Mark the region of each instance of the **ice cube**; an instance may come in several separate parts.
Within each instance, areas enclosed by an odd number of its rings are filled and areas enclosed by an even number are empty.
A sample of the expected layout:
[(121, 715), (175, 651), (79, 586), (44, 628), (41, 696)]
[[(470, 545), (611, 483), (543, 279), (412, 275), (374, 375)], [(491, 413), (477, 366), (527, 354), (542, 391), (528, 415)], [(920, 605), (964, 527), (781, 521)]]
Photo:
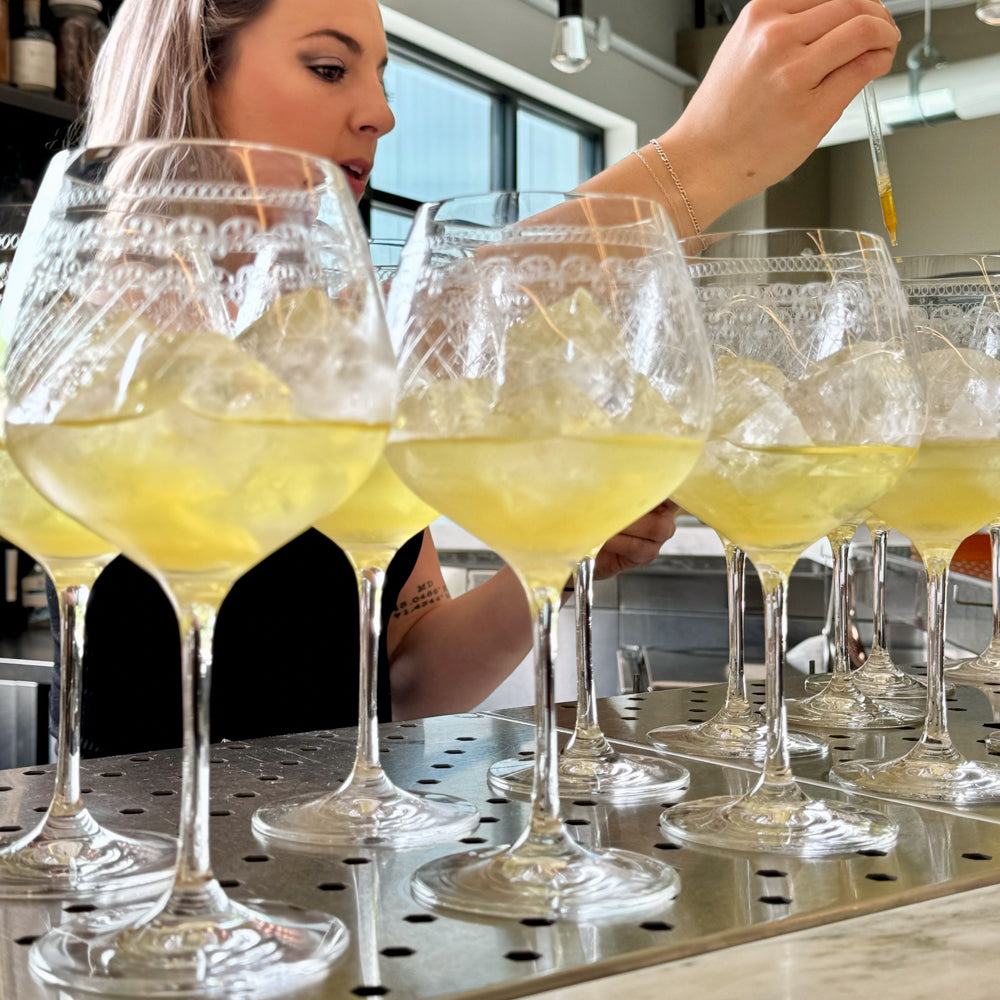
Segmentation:
[(495, 411), (496, 418), (506, 419), (510, 429), (504, 428), (502, 432), (521, 437), (573, 436), (577, 437), (608, 433), (612, 427), (611, 419), (604, 409), (576, 384), (568, 379), (556, 377), (512, 391), (504, 383)]
[(497, 394), (497, 385), (494, 379), (458, 378), (437, 381), (401, 399), (397, 407), (395, 425), (397, 433), (403, 437), (458, 437), (482, 435), (490, 423), (492, 410)]
[(810, 444), (810, 438), (802, 423), (784, 397), (789, 381), (780, 369), (766, 362), (729, 354), (722, 354), (715, 361), (715, 405), (712, 423), (711, 437), (724, 439), (746, 446), (784, 445), (789, 446)]
[(925, 353), (922, 358), (928, 393), (928, 418), (925, 434), (930, 437), (976, 438), (986, 436), (995, 437), (1000, 427), (1000, 361), (984, 352), (968, 348), (949, 347)]

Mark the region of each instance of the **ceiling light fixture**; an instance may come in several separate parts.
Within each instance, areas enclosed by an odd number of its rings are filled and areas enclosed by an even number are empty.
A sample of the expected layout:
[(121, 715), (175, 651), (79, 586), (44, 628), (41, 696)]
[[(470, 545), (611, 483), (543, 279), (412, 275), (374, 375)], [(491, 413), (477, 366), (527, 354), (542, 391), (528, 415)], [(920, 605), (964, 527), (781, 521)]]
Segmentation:
[(577, 73), (589, 66), (590, 60), (587, 52), (585, 30), (583, 18), (583, 0), (559, 0), (558, 13), (550, 56), (550, 61), (554, 68), (566, 73)]

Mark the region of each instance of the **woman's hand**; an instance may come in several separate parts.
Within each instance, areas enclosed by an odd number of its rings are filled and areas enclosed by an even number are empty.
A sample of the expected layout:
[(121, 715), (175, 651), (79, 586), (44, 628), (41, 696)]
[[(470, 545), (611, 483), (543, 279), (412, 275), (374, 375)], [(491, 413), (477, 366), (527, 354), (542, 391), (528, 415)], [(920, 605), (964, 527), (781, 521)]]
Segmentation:
[(900, 35), (891, 17), (879, 0), (751, 0), (727, 34), (706, 75), (677, 124), (660, 139), (704, 227), (733, 204), (764, 190), (800, 165), (839, 118), (846, 106), (870, 80), (889, 71)]
[(672, 500), (666, 500), (608, 541), (600, 550), (596, 558), (595, 579), (603, 579), (632, 568), (649, 564), (656, 558), (663, 543), (674, 535), (676, 528), (675, 520), (679, 508)]

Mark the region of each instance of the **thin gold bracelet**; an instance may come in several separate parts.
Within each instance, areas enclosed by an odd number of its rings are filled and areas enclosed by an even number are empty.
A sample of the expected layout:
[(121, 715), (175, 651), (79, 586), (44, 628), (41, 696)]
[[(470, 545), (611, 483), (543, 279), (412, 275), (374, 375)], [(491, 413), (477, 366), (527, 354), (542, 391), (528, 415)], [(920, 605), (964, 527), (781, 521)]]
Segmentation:
[(701, 236), (702, 230), (686, 192), (678, 176), (658, 140), (654, 138), (649, 140), (649, 144), (654, 148), (665, 165), (683, 201), (696, 235)]

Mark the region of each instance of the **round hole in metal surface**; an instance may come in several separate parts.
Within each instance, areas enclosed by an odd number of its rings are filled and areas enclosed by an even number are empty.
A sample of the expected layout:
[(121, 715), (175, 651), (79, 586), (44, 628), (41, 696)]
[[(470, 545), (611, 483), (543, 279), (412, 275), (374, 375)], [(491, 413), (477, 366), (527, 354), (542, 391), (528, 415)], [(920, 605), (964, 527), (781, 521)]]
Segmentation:
[(494, 823), (499, 822), (499, 818), (490, 816), (480, 816), (480, 823)]
[(416, 953), (414, 949), (403, 946), (390, 946), (385, 948), (381, 949), (380, 953), (384, 956), (389, 957), (407, 957)]
[(46, 805), (44, 806), (33, 807), (33, 811), (37, 813), (46, 813), (50, 807)]
[(679, 850), (681, 845), (669, 842), (658, 842), (653, 845), (655, 849), (664, 850)]
[(242, 858), (243, 861), (249, 863), (262, 863), (271, 860), (269, 856), (265, 854), (250, 854), (252, 855), (247, 855)]
[(573, 800), (572, 804), (576, 806), (587, 807), (596, 807), (597, 803), (596, 801), (587, 799), (581, 799), (579, 800)]
[(89, 787), (84, 787), (80, 789), (80, 794), (90, 794), (93, 792), (93, 788)]
[(209, 763), (212, 764), (223, 764), (227, 763), (227, 760), (223, 758), (210, 758)]
[(704, 713), (708, 710), (699, 708), (692, 708), (688, 711), (694, 714)]
[(395, 741), (405, 740), (405, 736), (397, 734), (388, 734), (385, 738), (389, 740), (397, 740)]
[(298, 749), (302, 752), (315, 752), (321, 749), (317, 746), (300, 746)]
[(456, 737), (456, 740), (466, 742), (475, 741), (477, 737), (465, 736)]
[(153, 757), (146, 755), (137, 755), (129, 758), (130, 761), (135, 762), (145, 762), (153, 760)]
[(638, 717), (621, 715), (620, 717), (620, 721), (638, 721), (637, 718)]
[(399, 724), (399, 728), (417, 728), (418, 724), (414, 722), (403, 722)]
[(845, 740), (851, 738), (848, 734), (830, 733), (827, 737), (832, 740)]
[(318, 884), (317, 888), (322, 891), (343, 891), (346, 887), (344, 883), (336, 882), (326, 882)]
[(981, 725), (985, 728), (996, 729), (1000, 729), (1000, 722), (988, 722)]
[(755, 872), (758, 876), (766, 878), (781, 878), (787, 876), (787, 872), (777, 869), (760, 869)]
[(916, 729), (917, 727), (910, 725), (905, 726), (895, 727), (901, 730), (907, 730), (912, 731)]
[(587, 819), (577, 818), (569, 818), (564, 820), (566, 825), (575, 826), (582, 826), (591, 825), (591, 821)]
[(170, 796), (175, 794), (174, 790), (166, 789), (159, 789), (151, 791), (151, 795), (156, 796)]
[(16, 825), (4, 825), (0, 827), (0, 833), (14, 833), (22, 830), (23, 827)]
[(100, 772), (100, 776), (104, 777), (113, 778), (119, 777), (123, 776), (124, 772), (120, 771), (107, 771), (105, 772)]
[(706, 689), (690, 689), (689, 693), (694, 694), (703, 694), (708, 693)]
[(64, 912), (71, 913), (85, 913), (92, 912), (98, 909), (97, 905), (90, 903), (77, 903), (68, 905), (63, 908)]
[(223, 888), (235, 888), (241, 885), (241, 882), (237, 879), (219, 879), (218, 882), (219, 886)]
[(280, 779), (277, 775), (262, 775), (258, 777), (258, 780), (266, 782), (277, 781)]
[(898, 880), (898, 876), (887, 873), (868, 873), (865, 877), (870, 880), (881, 882), (889, 882)]
[(957, 712), (964, 712), (968, 710), (964, 707), (956, 706), (949, 706), (948, 707), (950, 711)]
[(417, 913), (404, 916), (403, 920), (409, 923), (427, 923), (436, 921), (437, 917), (431, 914), (421, 913)]
[(554, 919), (542, 917), (528, 917), (520, 920), (520, 923), (525, 926), (533, 927), (550, 926), (555, 923)]
[(209, 815), (213, 817), (221, 817), (232, 816), (233, 814), (232, 810), (222, 809), (217, 809), (215, 810), (210, 810)]
[(258, 793), (250, 791), (243, 791), (234, 793), (234, 798), (248, 798), (257, 797)]
[(248, 749), (249, 745), (242, 743), (235, 743), (227, 742), (225, 745), (227, 749), (237, 750), (241, 750)]
[(32, 945), (42, 935), (26, 935), (15, 939), (15, 944), (26, 946)]
[(647, 921), (640, 924), (640, 928), (651, 931), (655, 931), (659, 932), (664, 931), (669, 931), (673, 929), (673, 925), (664, 921)]
[(849, 745), (835, 745), (830, 748), (834, 750), (847, 751), (853, 751), (855, 748)]
[(380, 985), (361, 985), (352, 989), (351, 993), (358, 996), (379, 996), (388, 994), (390, 992), (387, 987)]
[(859, 855), (871, 857), (883, 857), (887, 855), (888, 852), (877, 849), (861, 849), (855, 852)]
[(707, 703), (707, 699), (701, 698), (691, 698), (688, 700), (692, 703)]
[(504, 957), (509, 960), (521, 962), (536, 961), (542, 957), (540, 953), (529, 950), (515, 950), (506, 953)]
[(299, 766), (301, 762), (297, 760), (288, 759), (290, 760), (281, 760), (280, 763), (283, 766)]
[(903, 736), (905, 737), (901, 737), (901, 741), (914, 742), (919, 742), (919, 737), (909, 737)]
[(470, 836), (468, 837), (460, 838), (458, 842), (466, 844), (480, 844), (487, 843), (487, 839), (482, 837)]
[(791, 898), (781, 895), (767, 895), (759, 897), (759, 901), (765, 903), (775, 905), (787, 905), (792, 902)]
[(511, 801), (509, 799), (502, 797), (492, 797), (485, 800), (490, 804), (507, 804)]
[(629, 701), (633, 701), (640, 702), (645, 700), (645, 696), (630, 696), (625, 700)]
[(453, 755), (460, 755), (465, 754), (466, 751), (459, 749), (449, 749), (444, 751), (446, 754)]
[(439, 779), (418, 779), (416, 783), (424, 785), (434, 785), (440, 783)]
[(370, 863), (370, 859), (362, 857), (349, 857), (342, 859), (343, 863), (349, 865), (364, 865)]
[(962, 858), (971, 860), (984, 861), (993, 860), (993, 855), (977, 852), (966, 852), (961, 855)]
[(0, 786), (0, 792), (5, 792), (13, 790), (13, 786), (9, 786), (3, 785), (4, 786)]
[(119, 809), (119, 812), (124, 815), (132, 815), (143, 814), (146, 810), (140, 807), (126, 807)]
[(33, 769), (22, 772), (23, 775), (33, 776), (44, 775), (46, 772), (40, 769)]
[(444, 763), (431, 764), (431, 767), (435, 769), (449, 769), (453, 768), (453, 765)]

